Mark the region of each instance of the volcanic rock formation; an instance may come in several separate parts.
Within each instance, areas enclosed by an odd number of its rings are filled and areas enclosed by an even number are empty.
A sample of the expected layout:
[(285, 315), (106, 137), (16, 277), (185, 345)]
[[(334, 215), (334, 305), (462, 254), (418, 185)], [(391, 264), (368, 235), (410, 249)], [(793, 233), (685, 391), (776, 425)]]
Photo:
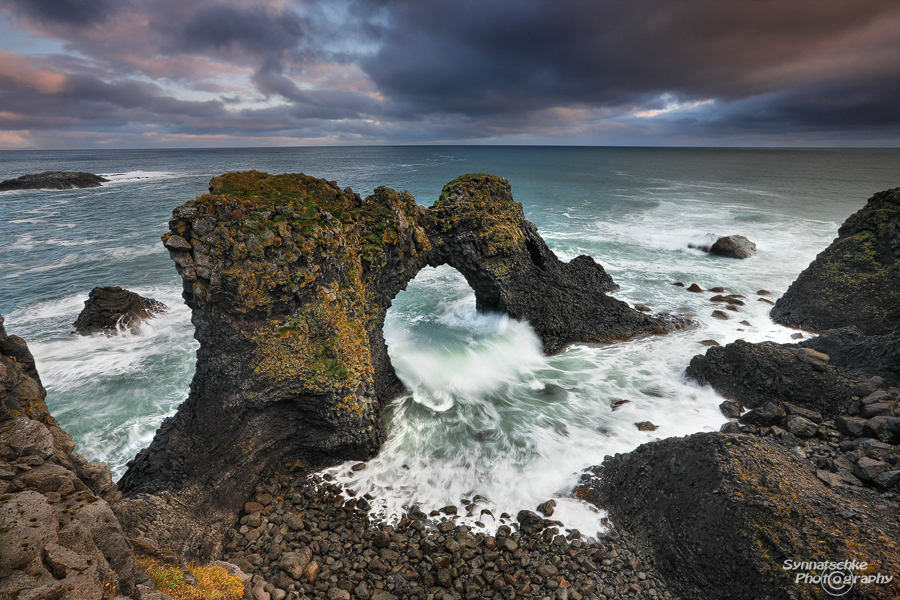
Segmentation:
[[(895, 576), (900, 568), (900, 531), (895, 518), (897, 510), (871, 492), (843, 487), (826, 487), (810, 464), (767, 437), (701, 433), (648, 443), (627, 454), (614, 456), (591, 470), (576, 493), (608, 510), (612, 522), (637, 548), (640, 556), (652, 562), (672, 589), (686, 598), (708, 599), (729, 598), (752, 600), (760, 598), (827, 598), (819, 586), (796, 579), (812, 569), (793, 568), (793, 563), (841, 562), (855, 560), (868, 563), (865, 571), (849, 569), (847, 574)], [(844, 590), (845, 598), (892, 598), (898, 589), (895, 585), (856, 585)]]
[(100, 187), (103, 182), (110, 181), (102, 176), (84, 172), (73, 172), (47, 171), (37, 174), (28, 174), (16, 178), (0, 181), (0, 191), (31, 189), (66, 189)]
[(603, 268), (586, 255), (564, 264), (547, 247), (512, 196), (508, 181), (484, 174), (467, 175), (448, 183), (431, 209), (417, 205), (411, 194), (381, 187), (365, 200), (348, 188), (300, 174), (272, 176), (254, 171), (222, 175), (210, 181), (210, 193), (175, 209), (168, 234), (162, 237), (180, 273), (200, 348), (191, 393), (176, 415), (163, 424), (150, 446), (136, 457), (119, 484), (126, 496), (117, 511), (134, 536), (153, 529), (157, 538), (181, 553), (203, 556), (219, 554), (223, 535), (263, 472), (291, 467), (309, 467), (371, 457), (385, 440), (380, 410), (403, 389), (391, 365), (382, 333), (385, 314), (395, 296), (424, 266), (452, 265), (470, 282), (480, 311), (497, 310), (531, 323), (549, 353), (575, 342), (605, 342), (670, 331), (688, 323), (683, 319), (643, 314), (604, 294), (617, 287)]
[(839, 229), (837, 238), (801, 273), (771, 310), (770, 315), (778, 323), (815, 332), (846, 326), (854, 326), (867, 335), (890, 333), (900, 322), (900, 187), (874, 194), (861, 210), (850, 216)]
[(74, 452), (72, 440), (49, 413), (44, 400), (46, 394), (35, 369), (33, 358), (22, 338), (7, 335), (0, 315), (0, 598), (52, 598), (62, 600), (120, 597), (134, 593), (137, 578), (134, 554), (111, 508), (120, 496), (105, 463), (89, 462)]
[(82, 311), (74, 323), (75, 332), (81, 335), (89, 335), (96, 333), (115, 334), (119, 328), (131, 328), (136, 326), (139, 322), (156, 314), (167, 310), (166, 306), (162, 303), (153, 299), (143, 297), (131, 291), (118, 287), (97, 287), (92, 289)]

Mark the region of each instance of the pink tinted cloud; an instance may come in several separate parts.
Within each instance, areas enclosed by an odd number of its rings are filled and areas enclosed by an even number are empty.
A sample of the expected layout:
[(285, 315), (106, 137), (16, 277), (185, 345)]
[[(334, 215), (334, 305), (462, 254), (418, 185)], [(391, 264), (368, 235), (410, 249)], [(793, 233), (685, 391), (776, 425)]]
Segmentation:
[(0, 78), (5, 78), (10, 80), (20, 87), (32, 89), (43, 94), (57, 94), (65, 90), (68, 82), (68, 75), (59, 72), (32, 66), (28, 58), (0, 50)]

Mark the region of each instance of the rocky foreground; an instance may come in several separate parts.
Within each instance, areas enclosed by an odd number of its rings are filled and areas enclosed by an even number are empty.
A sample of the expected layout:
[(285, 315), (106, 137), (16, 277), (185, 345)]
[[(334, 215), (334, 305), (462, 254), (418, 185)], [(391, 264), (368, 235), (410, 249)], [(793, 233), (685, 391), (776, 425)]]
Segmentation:
[(98, 187), (109, 180), (101, 176), (84, 172), (48, 171), (36, 174), (29, 174), (18, 177), (0, 181), (0, 191), (42, 189), (53, 189), (57, 190)]

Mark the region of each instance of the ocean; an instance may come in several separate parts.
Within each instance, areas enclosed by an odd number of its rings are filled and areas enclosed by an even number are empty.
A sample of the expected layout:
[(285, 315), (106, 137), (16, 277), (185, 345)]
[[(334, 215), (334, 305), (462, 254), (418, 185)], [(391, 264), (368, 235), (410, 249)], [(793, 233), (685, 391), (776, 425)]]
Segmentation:
[[(89, 171), (111, 179), (101, 189), (0, 192), (0, 307), (8, 332), (27, 339), (48, 392), (47, 405), (88, 460), (107, 461), (115, 476), (187, 396), (197, 348), (178, 276), (159, 239), (174, 207), (206, 191), (209, 178), (228, 171), (302, 172), (350, 186), (364, 197), (380, 184), (411, 192), (420, 204), (431, 206), (445, 183), (466, 172), (487, 172), (509, 179), (515, 196), (552, 250), (565, 261), (586, 253), (602, 264), (622, 288), (614, 296), (630, 303), (694, 316), (700, 328), (610, 345), (572, 345), (556, 356), (545, 356), (530, 325), (500, 315), (476, 313), (473, 293), (459, 273), (449, 267), (424, 269), (396, 299), (384, 326), (391, 360), (410, 392), (394, 401), (385, 415), (390, 440), (364, 471), (352, 471), (345, 465), (329, 470), (338, 481), (374, 497), (373, 505), (386, 520), (414, 502), (429, 510), (479, 495), (492, 515), (474, 515), (486, 528), (497, 527), (502, 512), (512, 514), (554, 497), (558, 504), (554, 517), (590, 536), (602, 529), (599, 511), (566, 495), (582, 469), (654, 439), (717, 430), (725, 420), (717, 409), (722, 397), (683, 378), (692, 355), (705, 352), (704, 340), (790, 341), (795, 331), (773, 324), (757, 291), (768, 290), (774, 300), (835, 236), (839, 225), (875, 192), (900, 185), (900, 150), (786, 149), (686, 149), (559, 147), (394, 147), (0, 152), (0, 180), (46, 170)], [(164, 302), (170, 309), (133, 332), (112, 337), (71, 335), (72, 325), (92, 287), (117, 285)], [(688, 247), (714, 235), (742, 234), (757, 244), (758, 255), (745, 261), (716, 257)], [(726, 321), (712, 318), (711, 293), (689, 293), (674, 281), (745, 295), (744, 305)], [(659, 428), (640, 432), (634, 424), (646, 420)]]

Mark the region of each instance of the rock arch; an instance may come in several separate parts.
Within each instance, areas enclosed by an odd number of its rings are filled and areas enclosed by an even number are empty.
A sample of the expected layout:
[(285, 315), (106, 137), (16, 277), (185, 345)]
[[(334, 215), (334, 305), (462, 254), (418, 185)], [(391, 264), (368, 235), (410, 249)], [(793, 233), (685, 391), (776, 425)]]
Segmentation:
[(551, 354), (574, 342), (607, 342), (643, 334), (668, 332), (687, 323), (683, 319), (645, 315), (604, 294), (617, 287), (601, 266), (585, 255), (565, 264), (551, 252), (512, 196), (508, 181), (488, 174), (465, 175), (448, 183), (431, 209), (418, 205), (410, 194), (379, 186), (367, 199), (333, 183), (300, 174), (272, 175), (253, 171), (212, 178), (209, 193), (176, 208), (163, 241), (181, 276), (200, 348), (190, 394), (174, 416), (166, 420), (150, 445), (133, 460), (119, 484), (125, 496), (119, 508), (120, 518), (133, 536), (154, 532), (166, 546), (203, 559), (220, 553), (223, 536), (263, 472), (293, 468), (316, 468), (350, 459), (367, 459), (377, 452), (385, 436), (380, 417), (384, 404), (403, 390), (389, 359), (382, 331), (385, 315), (393, 299), (424, 266), (448, 264), (462, 273), (474, 291), (479, 310), (498, 310), (530, 322)]

